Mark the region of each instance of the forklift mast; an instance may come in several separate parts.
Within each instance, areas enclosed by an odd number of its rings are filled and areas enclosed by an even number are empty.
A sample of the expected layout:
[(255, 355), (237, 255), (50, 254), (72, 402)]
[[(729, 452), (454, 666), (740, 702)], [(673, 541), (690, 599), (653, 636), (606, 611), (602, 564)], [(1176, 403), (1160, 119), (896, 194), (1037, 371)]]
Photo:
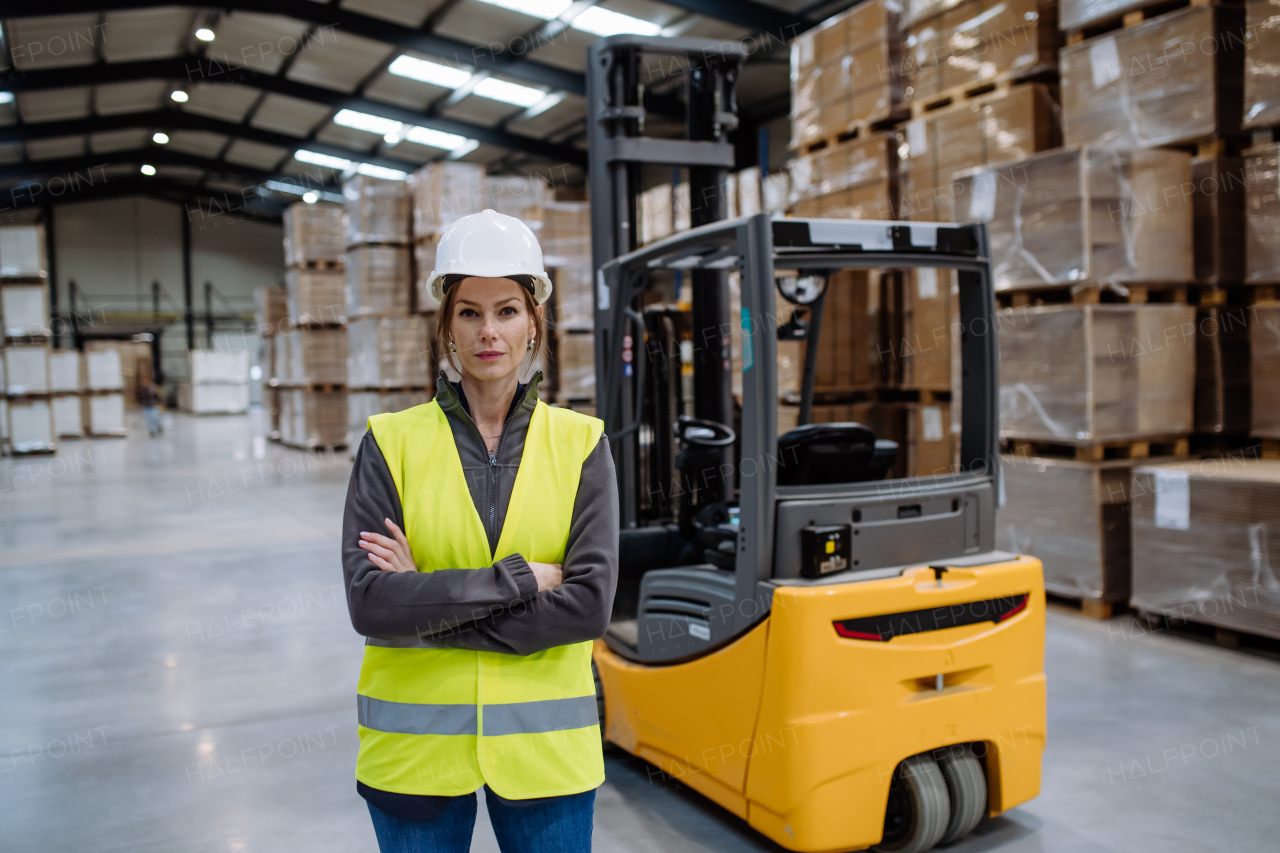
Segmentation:
[[(669, 389), (680, 385), (679, 341), (670, 317), (646, 318), (642, 298), (626, 306), (612, 306), (598, 273), (607, 262), (636, 250), (643, 165), (688, 170), (692, 228), (724, 220), (727, 211), (725, 191), (727, 173), (734, 164), (734, 148), (727, 134), (737, 127), (735, 88), (747, 50), (740, 44), (706, 39), (658, 38), (621, 35), (601, 39), (589, 48), (586, 77), (593, 259), (597, 282), (595, 297), (595, 342), (598, 389), (604, 389), (601, 365), (616, 351), (623, 353), (622, 395), (600, 395), (600, 401), (617, 400), (621, 407), (610, 439), (619, 473), (622, 527), (633, 528), (642, 522), (642, 494), (665, 495), (675, 452), (670, 427), (678, 413), (669, 405), (650, 406), (649, 458), (639, 459), (638, 433), (645, 416), (643, 401), (637, 407), (631, 388), (637, 373), (656, 365), (655, 378)], [(692, 269), (692, 337), (695, 360), (717, 368), (694, 370), (693, 413), (696, 418), (720, 424), (732, 424), (728, 273), (723, 269)], [(683, 136), (646, 137), (646, 118), (651, 116), (666, 129), (683, 119)], [(624, 310), (629, 321), (619, 340), (610, 322), (613, 310)], [(645, 352), (646, 326), (654, 327), (649, 339), (656, 352)], [(731, 449), (720, 449), (715, 465), (725, 462)], [(729, 492), (733, 484), (721, 484), (720, 492)], [(728, 494), (714, 494), (711, 499), (726, 499)]]

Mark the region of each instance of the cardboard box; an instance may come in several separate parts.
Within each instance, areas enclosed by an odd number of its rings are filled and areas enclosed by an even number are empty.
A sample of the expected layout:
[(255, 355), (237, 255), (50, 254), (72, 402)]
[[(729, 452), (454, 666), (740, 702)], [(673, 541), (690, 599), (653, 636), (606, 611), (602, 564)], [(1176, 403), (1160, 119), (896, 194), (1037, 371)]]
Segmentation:
[(83, 416), (86, 432), (93, 436), (121, 436), (127, 433), (125, 418), (125, 399), (123, 394), (94, 394), (82, 396)]
[(83, 365), (83, 357), (80, 352), (73, 350), (51, 350), (48, 355), (49, 383), (50, 391), (54, 393), (70, 392), (74, 393), (83, 390), (84, 386)]
[(289, 267), (317, 263), (337, 264), (342, 262), (346, 243), (343, 222), (344, 209), (342, 205), (320, 202), (310, 204), (298, 202), (287, 207), (283, 216), (285, 263)]
[(1245, 179), (1244, 162), (1240, 157), (1196, 157), (1192, 161), (1195, 281), (1210, 284), (1230, 284), (1242, 281), (1245, 275)]
[(82, 438), (85, 433), (81, 397), (77, 394), (54, 395), (50, 400), (53, 423), (53, 434), (58, 438)]
[(1185, 152), (1160, 149), (1130, 150), (1083, 148), (1044, 152), (1022, 160), (963, 173), (952, 182), (958, 221), (988, 222), (995, 290), (1095, 283), (1189, 282), (1194, 274), (1192, 197), (1183, 190), (1191, 184), (1191, 156)]
[(48, 296), (44, 284), (15, 284), (5, 283), (0, 285), (0, 319), (3, 325), (3, 335), (10, 337), (38, 337), (50, 335), (50, 328), (47, 302)]
[(1239, 7), (1216, 5), (1191, 6), (1063, 48), (1060, 55), (1064, 144), (1132, 148), (1183, 143), (1239, 132), (1242, 115), (1242, 80), (1245, 50), (1244, 15)]
[(0, 277), (6, 278), (35, 279), (47, 279), (46, 261), (47, 257), (43, 224), (31, 226), (10, 226), (0, 227)]
[(903, 388), (952, 391), (952, 341), (954, 272), (929, 268), (916, 268), (900, 271), (892, 279), (895, 288), (891, 346), (894, 382)]
[(409, 246), (373, 246), (363, 245), (350, 248), (347, 255), (345, 303), (347, 319), (369, 316), (404, 315), (409, 313), (411, 292), (410, 251)]
[(1250, 317), (1250, 376), (1252, 389), (1250, 434), (1256, 437), (1280, 440), (1280, 302), (1254, 305)]
[(791, 60), (792, 148), (801, 148), (811, 143), (852, 131), (855, 127), (888, 119), (896, 113), (903, 98), (899, 52), (899, 21), (901, 5), (897, 0), (869, 0), (827, 20), (817, 27), (802, 34), (792, 43)]
[(344, 234), (347, 247), (365, 243), (406, 244), (410, 241), (410, 194), (407, 182), (403, 180), (390, 180), (357, 174), (343, 182), (344, 208)]
[(1280, 142), (1254, 146), (1244, 154), (1245, 194), (1245, 260), (1246, 264), (1245, 279), (1248, 283), (1269, 283), (1280, 282)]
[(239, 414), (247, 412), (249, 404), (249, 383), (197, 383), (185, 382), (180, 385), (179, 406), (183, 411), (198, 415), (213, 414)]
[(1205, 434), (1248, 434), (1250, 426), (1250, 321), (1254, 314), (1254, 308), (1243, 306), (1198, 307), (1196, 314), (1195, 432)]
[(111, 340), (87, 340), (84, 345), (87, 365), (92, 353), (115, 351), (119, 371), (118, 379), (114, 379), (112, 362), (108, 356), (98, 363), (98, 380), (94, 379), (95, 366), (89, 365), (88, 372), (90, 379), (87, 384), (89, 390), (113, 390), (117, 388), (123, 391), (126, 409), (136, 407), (138, 398), (137, 389), (140, 378), (151, 375), (152, 365), (152, 343)]
[(1045, 84), (1027, 83), (1000, 90), (945, 108), (929, 112), (902, 125), (899, 171), (900, 191), (899, 207), (903, 218), (922, 221), (954, 221), (951, 181), (953, 175), (976, 167), (1021, 159), (1056, 146), (1060, 141), (1056, 89)]
[[(492, 193), (486, 185), (485, 168), (480, 164), (456, 161), (442, 161), (428, 164), (410, 176), (406, 184), (412, 199), (413, 217), (413, 234), (415, 239), (440, 234), (457, 219), (483, 210)], [(497, 193), (505, 199), (509, 197), (504, 193)]]
[(1280, 529), (1280, 461), (1247, 460), (1236, 457), (1142, 466), (1134, 469), (1131, 489), (1133, 586), (1130, 604), (1139, 610), (1165, 616), (1174, 622), (1191, 621), (1280, 639), (1280, 579), (1269, 551), (1268, 532)]
[(560, 330), (589, 331), (594, 330), (594, 278), (590, 264), (576, 263), (552, 269), (554, 315), (548, 325)]
[(288, 293), (287, 288), (271, 287), (260, 287), (254, 290), (255, 308), (255, 320), (260, 335), (265, 338), (288, 331), (291, 324), (289, 318)]
[(573, 333), (561, 332), (556, 335), (556, 352), (557, 388), (556, 401), (562, 403), (573, 401), (595, 401), (594, 333)]
[(348, 426), (347, 395), (346, 391), (317, 391), (296, 388), (281, 390), (281, 441), (288, 445), (309, 449), (345, 446), (347, 438)]
[(867, 270), (841, 270), (828, 278), (815, 370), (815, 392), (846, 393), (852, 390), (887, 384), (892, 381), (890, 362), (884, 350), (891, 349), (891, 340), (887, 326), (882, 329), (882, 323), (887, 321), (888, 315), (882, 311), (882, 293), (879, 273)]
[(372, 390), (352, 391), (347, 394), (348, 428), (346, 443), (353, 452), (359, 445), (367, 429), (368, 419), (376, 414), (401, 411), (430, 402), (434, 395), (434, 387), (423, 391), (391, 392)]
[(249, 377), (250, 359), (248, 350), (189, 350), (189, 378), (193, 384), (234, 383), (248, 383)]
[(1082, 462), (1064, 459), (1021, 455), (1004, 455), (1000, 458), (1005, 499), (996, 516), (996, 548), (1014, 553), (1034, 555), (1043, 562), (1045, 587), (1048, 591), (1073, 598), (1111, 602), (1126, 602), (1130, 594), (1130, 558), (1129, 489), (1133, 460)]
[(1267, 128), (1280, 124), (1280, 78), (1275, 69), (1280, 63), (1280, 3), (1275, 0), (1246, 0), (1246, 18), (1243, 123), (1246, 128)]
[(16, 344), (3, 349), (5, 393), (13, 395), (47, 394), (50, 390), (48, 358), (50, 351), (48, 344)]
[(434, 385), (432, 349), (428, 336), (428, 319), (421, 314), (401, 317), (371, 318), (352, 321), (348, 328), (347, 382), (351, 388), (372, 389), (396, 387), (401, 388), (422, 388)]
[(344, 385), (347, 381), (348, 336), (345, 328), (298, 328), (289, 334), (290, 341), (288, 345), (289, 365), (288, 379), (291, 384), (304, 385), (329, 384)]
[(1172, 304), (1105, 304), (1101, 305), (1067, 305), (1006, 309), (998, 312), (1000, 426), (1001, 436), (1075, 445), (1175, 436), (1190, 433), (1194, 427), (1196, 347), (1195, 306)]
[(346, 306), (345, 287), (347, 279), (343, 269), (288, 269), (286, 273), (287, 306), (289, 321), (293, 324), (340, 324), (346, 322)]
[(120, 390), (124, 388), (123, 369), (120, 353), (116, 348), (94, 351), (86, 351), (84, 355), (85, 375), (86, 379), (85, 384), (87, 390), (97, 391), (108, 390)]
[(590, 264), (592, 252), (590, 206), (588, 202), (546, 202), (542, 207), (543, 224), (540, 239), (545, 267), (558, 267), (579, 264)]
[(7, 419), (7, 434), (12, 452), (16, 453), (49, 452), (57, 449), (51, 407), (46, 399), (27, 400), (11, 399), (6, 401)]

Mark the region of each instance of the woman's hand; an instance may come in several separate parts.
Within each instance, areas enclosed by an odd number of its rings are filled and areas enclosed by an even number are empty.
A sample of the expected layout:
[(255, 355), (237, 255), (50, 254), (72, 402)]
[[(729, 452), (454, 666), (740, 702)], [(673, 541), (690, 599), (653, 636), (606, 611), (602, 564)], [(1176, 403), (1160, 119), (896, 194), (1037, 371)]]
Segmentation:
[(561, 585), (563, 579), (562, 564), (552, 564), (529, 561), (529, 565), (537, 580), (539, 593), (553, 589)]
[(383, 571), (402, 572), (416, 572), (417, 568), (412, 556), (408, 542), (400, 528), (387, 517), (384, 522), (394, 538), (375, 533), (362, 531), (359, 546), (369, 552), (369, 559)]

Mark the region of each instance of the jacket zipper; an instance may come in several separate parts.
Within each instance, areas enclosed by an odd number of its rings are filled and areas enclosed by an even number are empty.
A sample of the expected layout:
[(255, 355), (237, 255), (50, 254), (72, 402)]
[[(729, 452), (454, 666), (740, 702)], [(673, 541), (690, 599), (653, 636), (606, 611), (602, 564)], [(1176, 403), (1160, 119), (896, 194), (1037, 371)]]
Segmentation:
[(507, 418), (500, 433), (497, 447), (493, 453), (489, 453), (488, 448), (480, 431), (474, 420), (466, 409), (462, 410), (476, 437), (480, 443), (489, 460), (489, 486), (488, 490), (489, 504), (489, 517), (487, 527), (488, 538), (492, 539), (496, 520), (496, 470), (497, 460), (500, 454), (503, 439), (509, 426), (516, 414), (523, 406), (533, 385), (531, 380), (524, 393), (519, 403)]

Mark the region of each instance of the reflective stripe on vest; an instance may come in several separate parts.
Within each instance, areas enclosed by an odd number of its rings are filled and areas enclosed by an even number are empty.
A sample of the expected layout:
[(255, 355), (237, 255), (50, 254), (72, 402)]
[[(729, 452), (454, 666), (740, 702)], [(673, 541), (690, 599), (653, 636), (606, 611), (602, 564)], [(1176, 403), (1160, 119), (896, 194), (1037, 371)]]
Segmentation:
[[(568, 795), (596, 788), (604, 777), (589, 641), (558, 647), (526, 656), (467, 651), (412, 638), (367, 639), (358, 689), (360, 748), (355, 776), (368, 786), (398, 793), (453, 796), (470, 793), (485, 784), (507, 799)], [(368, 423), (392, 474), (404, 512), (404, 531), (420, 572), (451, 568), (484, 568), (515, 552), (532, 561), (563, 563), (582, 464), (600, 441), (601, 421), (539, 402), (531, 417), (522, 457), (497, 548), (491, 552), (486, 532), (469, 492), (447, 418), (436, 402), (401, 412), (374, 416)]]

